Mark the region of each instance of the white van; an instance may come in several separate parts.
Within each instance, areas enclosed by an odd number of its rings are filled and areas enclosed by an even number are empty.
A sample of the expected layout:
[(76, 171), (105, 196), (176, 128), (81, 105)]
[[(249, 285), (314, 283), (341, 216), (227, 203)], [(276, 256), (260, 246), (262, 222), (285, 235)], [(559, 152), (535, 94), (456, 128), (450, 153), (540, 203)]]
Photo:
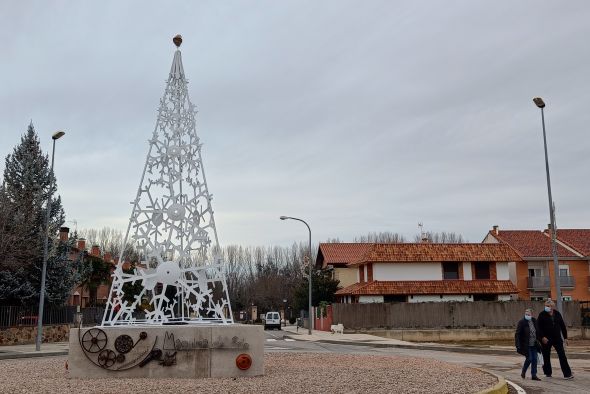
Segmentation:
[(280, 314), (277, 312), (267, 312), (265, 317), (264, 328), (265, 330), (269, 328), (277, 328), (281, 331), (281, 321)]

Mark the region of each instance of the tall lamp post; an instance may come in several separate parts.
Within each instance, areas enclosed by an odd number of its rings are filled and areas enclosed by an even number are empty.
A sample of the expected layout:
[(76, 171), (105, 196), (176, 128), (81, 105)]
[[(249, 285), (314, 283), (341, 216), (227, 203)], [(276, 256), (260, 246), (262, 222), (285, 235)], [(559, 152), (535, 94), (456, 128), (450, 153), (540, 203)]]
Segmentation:
[(546, 138), (546, 134), (544, 116), (544, 112), (545, 104), (542, 98), (537, 97), (532, 100), (541, 111), (543, 136), (545, 159), (546, 174), (547, 182), (548, 196), (551, 230), (552, 255), (553, 257), (555, 287), (557, 302), (557, 309), (563, 314), (562, 304), (561, 289), (559, 273), (558, 255), (556, 238), (555, 209), (552, 197), (550, 177), (548, 158), (548, 154)]
[(309, 233), (309, 278), (308, 311), (308, 334), (311, 335), (312, 333), (311, 324), (312, 326), (312, 263), (311, 258), (312, 254), (311, 237), (311, 230), (309, 225), (303, 220), (298, 218), (285, 216), (280, 216), (280, 220), (287, 220), (289, 219), (299, 221), (303, 223), (307, 226)]
[[(48, 252), (49, 222), (51, 205), (53, 184), (51, 183), (49, 192), (46, 210), (44, 241), (43, 261), (42, 270), (41, 284), (38, 314), (36, 345), (36, 351), (41, 351), (43, 321), (44, 301), (46, 282), (46, 275)], [(51, 170), (50, 173), (53, 174), (55, 151), (55, 142), (66, 133), (62, 131), (57, 131), (52, 136), (53, 143), (52, 152)]]

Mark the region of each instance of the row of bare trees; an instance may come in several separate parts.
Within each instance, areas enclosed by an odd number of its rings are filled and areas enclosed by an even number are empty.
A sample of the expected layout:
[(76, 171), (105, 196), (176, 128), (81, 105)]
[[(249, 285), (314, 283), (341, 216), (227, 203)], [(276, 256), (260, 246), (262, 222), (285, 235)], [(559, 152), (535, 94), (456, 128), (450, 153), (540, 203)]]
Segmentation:
[[(226, 276), (229, 294), (234, 312), (247, 311), (251, 305), (256, 305), (259, 311), (276, 310), (284, 306), (294, 308), (293, 315), (298, 314), (294, 309), (307, 304), (307, 299), (302, 300), (301, 295), (307, 294), (300, 289), (306, 286), (308, 266), (305, 257), (308, 253), (306, 243), (295, 243), (289, 247), (277, 246), (250, 246), (228, 245), (221, 248), (220, 253), (226, 264)], [(99, 230), (93, 229), (81, 230), (80, 235), (86, 238), (89, 245), (98, 245), (103, 252), (108, 252), (117, 257), (121, 251), (124, 236), (117, 230), (108, 227)], [(407, 242), (404, 236), (397, 233), (381, 232), (355, 237), (354, 242), (367, 242), (394, 243)], [(455, 233), (427, 233), (418, 235), (414, 238), (414, 242), (422, 242), (425, 234), (430, 242), (463, 242), (463, 237)], [(127, 255), (138, 254), (132, 244), (127, 244), (125, 250)], [(315, 262), (318, 249), (318, 244), (312, 246), (312, 262)], [(340, 242), (337, 238), (327, 242)], [(325, 300), (314, 300), (314, 303)]]

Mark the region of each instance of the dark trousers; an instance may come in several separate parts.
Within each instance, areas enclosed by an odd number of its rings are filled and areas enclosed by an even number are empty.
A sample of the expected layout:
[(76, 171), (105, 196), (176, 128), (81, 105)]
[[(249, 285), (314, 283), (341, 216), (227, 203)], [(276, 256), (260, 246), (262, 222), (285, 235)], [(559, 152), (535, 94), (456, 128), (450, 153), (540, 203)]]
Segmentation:
[(535, 346), (534, 345), (532, 346), (528, 346), (526, 358), (522, 368), (522, 373), (525, 374), (530, 364), (531, 368), (531, 376), (533, 377), (537, 376), (537, 361), (538, 363), (537, 354), (537, 350)]
[(561, 369), (564, 377), (568, 377), (572, 375), (572, 373), (566, 357), (564, 348), (563, 341), (556, 341), (550, 340), (547, 344), (542, 346), (542, 352), (544, 360), (543, 371), (546, 376), (552, 376), (552, 368), (550, 358), (551, 347), (555, 348), (558, 356)]

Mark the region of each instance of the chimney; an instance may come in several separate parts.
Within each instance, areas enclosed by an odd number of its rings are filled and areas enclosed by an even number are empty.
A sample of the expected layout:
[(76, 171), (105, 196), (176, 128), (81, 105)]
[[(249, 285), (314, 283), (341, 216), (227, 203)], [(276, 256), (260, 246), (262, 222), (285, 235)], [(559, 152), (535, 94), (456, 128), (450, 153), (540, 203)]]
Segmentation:
[(104, 254), (104, 258), (103, 256), (105, 262), (110, 263), (112, 261), (112, 257), (111, 253), (108, 253), (108, 252)]
[(59, 240), (63, 242), (67, 242), (69, 238), (69, 228), (67, 227), (60, 227), (59, 232)]
[(551, 231), (551, 226), (550, 222), (547, 226), (547, 230), (550, 231)]
[(498, 225), (494, 225), (493, 228), (493, 230), (492, 231), (494, 235), (498, 235), (499, 233), (499, 227)]
[(77, 242), (77, 247), (79, 250), (80, 251), (84, 251), (86, 248), (86, 240), (83, 238), (79, 238)]
[(93, 245), (91, 249), (91, 253), (89, 253), (93, 256), (100, 256), (100, 249), (98, 245)]

